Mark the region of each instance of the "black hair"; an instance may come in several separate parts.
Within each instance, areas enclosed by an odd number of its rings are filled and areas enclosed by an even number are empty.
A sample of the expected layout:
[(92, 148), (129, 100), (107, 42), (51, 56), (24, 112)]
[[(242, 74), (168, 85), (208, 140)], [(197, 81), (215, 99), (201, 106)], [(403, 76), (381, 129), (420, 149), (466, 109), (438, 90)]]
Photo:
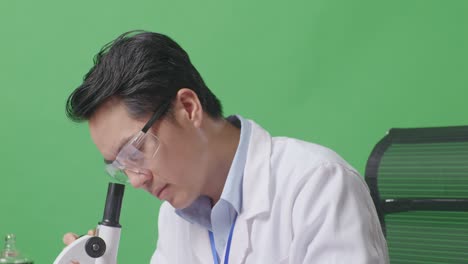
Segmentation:
[(218, 99), (208, 88), (197, 70), (192, 64), (187, 53), (174, 41), (166, 35), (139, 30), (124, 33), (111, 42), (105, 45), (94, 58), (94, 65), (84, 77), (83, 83), (71, 93), (66, 104), (66, 115), (72, 120), (77, 122), (87, 120), (91, 117), (102, 103), (111, 98), (117, 98), (123, 101), (130, 115), (136, 118), (142, 118), (152, 113), (165, 101), (172, 100), (181, 88), (188, 88), (194, 91), (198, 96), (204, 111), (213, 118), (222, 118), (222, 106)]

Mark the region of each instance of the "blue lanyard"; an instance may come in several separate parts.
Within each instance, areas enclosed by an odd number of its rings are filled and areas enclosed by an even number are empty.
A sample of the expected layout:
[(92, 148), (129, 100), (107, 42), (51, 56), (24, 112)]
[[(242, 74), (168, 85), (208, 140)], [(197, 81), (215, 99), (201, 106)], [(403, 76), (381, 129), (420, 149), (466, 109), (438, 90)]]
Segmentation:
[[(234, 219), (234, 221), (231, 227), (227, 243), (226, 248), (224, 262), (224, 264), (228, 264), (230, 249), (232, 238), (234, 228), (237, 216), (237, 214)], [(215, 245), (214, 236), (212, 232), (208, 230), (210, 239), (212, 253), (214, 262), (214, 264), (219, 264), (218, 256)]]

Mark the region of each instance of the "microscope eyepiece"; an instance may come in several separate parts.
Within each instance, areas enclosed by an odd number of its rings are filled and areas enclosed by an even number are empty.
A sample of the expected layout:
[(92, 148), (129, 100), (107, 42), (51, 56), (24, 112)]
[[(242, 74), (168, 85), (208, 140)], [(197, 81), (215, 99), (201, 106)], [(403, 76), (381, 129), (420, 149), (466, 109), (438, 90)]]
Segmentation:
[(104, 212), (103, 219), (99, 224), (102, 225), (114, 227), (122, 227), (119, 223), (120, 214), (123, 196), (124, 194), (125, 185), (120, 184), (116, 183), (109, 183)]

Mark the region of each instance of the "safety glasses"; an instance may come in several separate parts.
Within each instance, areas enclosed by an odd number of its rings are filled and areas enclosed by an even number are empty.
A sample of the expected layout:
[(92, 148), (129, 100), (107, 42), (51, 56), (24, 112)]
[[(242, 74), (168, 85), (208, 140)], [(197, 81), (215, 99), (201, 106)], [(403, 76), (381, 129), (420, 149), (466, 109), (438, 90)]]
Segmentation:
[(119, 150), (115, 160), (111, 161), (104, 160), (106, 164), (105, 168), (108, 174), (120, 183), (127, 184), (131, 181), (128, 176), (130, 174), (136, 175), (148, 173), (151, 167), (151, 163), (157, 154), (160, 146), (160, 142), (157, 136), (150, 132), (149, 130), (157, 120), (158, 120), (168, 111), (170, 104), (170, 100), (161, 106), (150, 118), (141, 131), (140, 131)]

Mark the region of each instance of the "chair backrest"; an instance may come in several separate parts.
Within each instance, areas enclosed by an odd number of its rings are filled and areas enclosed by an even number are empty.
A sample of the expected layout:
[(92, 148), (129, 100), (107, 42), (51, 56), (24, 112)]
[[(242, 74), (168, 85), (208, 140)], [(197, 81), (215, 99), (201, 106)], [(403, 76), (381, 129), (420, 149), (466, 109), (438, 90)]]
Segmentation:
[(381, 225), (387, 240), (391, 263), (468, 263), (468, 126), (451, 127), (398, 129), (391, 129), (387, 134), (374, 148), (368, 160), (365, 173), (365, 177), (378, 213)]

